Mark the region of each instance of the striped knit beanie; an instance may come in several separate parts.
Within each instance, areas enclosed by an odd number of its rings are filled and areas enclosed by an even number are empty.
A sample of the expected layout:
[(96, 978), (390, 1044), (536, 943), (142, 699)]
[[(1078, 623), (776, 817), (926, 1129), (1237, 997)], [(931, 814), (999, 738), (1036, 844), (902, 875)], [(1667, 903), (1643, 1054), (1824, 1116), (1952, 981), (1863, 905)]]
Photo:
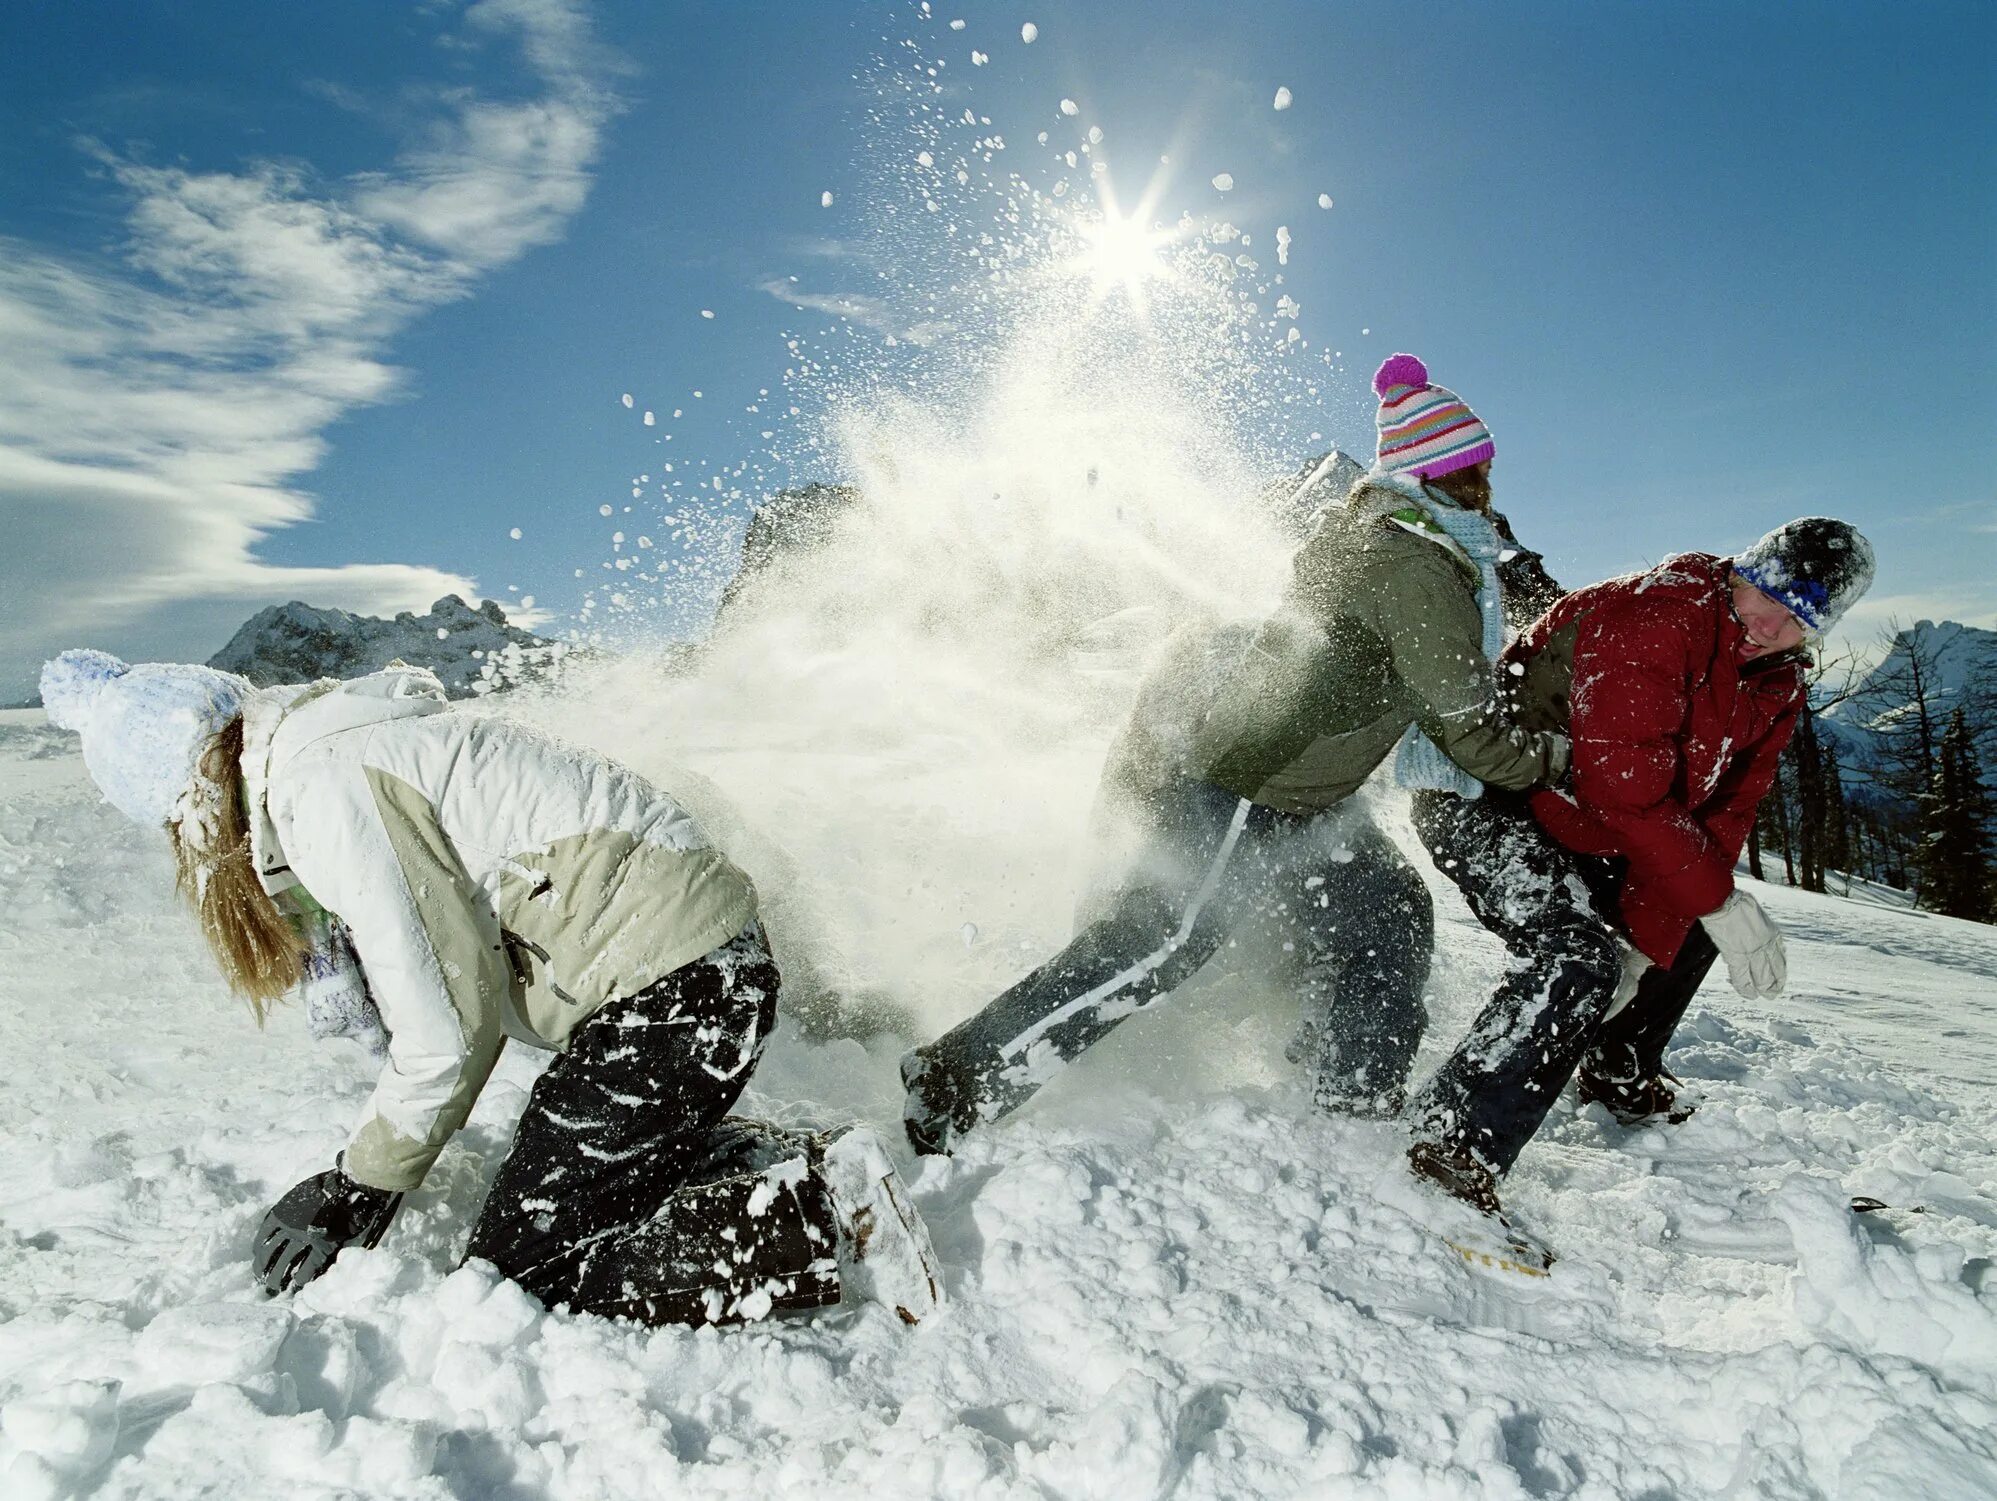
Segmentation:
[(1395, 353), (1382, 363), (1372, 381), (1380, 402), (1376, 419), (1378, 434), (1376, 470), (1433, 479), (1494, 457), (1491, 432), (1452, 390), (1428, 383), (1427, 367), (1413, 354)]

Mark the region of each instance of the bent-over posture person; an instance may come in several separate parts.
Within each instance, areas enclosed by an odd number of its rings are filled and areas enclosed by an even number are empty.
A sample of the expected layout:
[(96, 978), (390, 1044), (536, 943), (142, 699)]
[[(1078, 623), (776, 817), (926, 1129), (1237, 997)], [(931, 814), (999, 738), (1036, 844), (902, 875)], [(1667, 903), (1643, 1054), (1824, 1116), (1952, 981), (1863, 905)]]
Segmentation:
[(1483, 922), (1507, 943), (1515, 963), (1466, 1036), (1410, 1106), (1417, 1134), (1409, 1158), (1415, 1172), (1490, 1213), (1499, 1211), (1496, 1187), (1577, 1069), (1581, 1099), (1601, 1102), (1626, 1123), (1687, 1116), (1661, 1060), (1672, 1031), (1716, 956), (1725, 958), (1732, 985), (1745, 996), (1777, 994), (1787, 979), (1781, 935), (1752, 896), (1735, 885), (1733, 871), (1760, 801), (1773, 783), (1804, 696), (1805, 645), (1829, 630), (1870, 584), (1874, 560), (1870, 544), (1844, 521), (1812, 517), (1786, 523), (1732, 559), (1695, 552), (1566, 595), (1505, 652), (1504, 669), (1520, 723), (1572, 737), (1572, 783), (1526, 797), (1494, 789), (1476, 800), (1427, 791), (1414, 796), (1415, 830)]
[(1422, 1030), (1433, 921), (1426, 887), (1351, 796), (1397, 745), (1402, 779), (1416, 785), (1492, 784), (1521, 791), (1554, 783), (1567, 769), (1564, 737), (1515, 727), (1501, 707), (1491, 667), (1505, 634), (1498, 560), (1512, 549), (1489, 517), (1491, 434), (1454, 392), (1430, 384), (1420, 360), (1398, 353), (1378, 371), (1378, 461), (1299, 551), (1284, 606), (1257, 630), (1197, 635), (1178, 641), (1146, 685), (1106, 768), (1104, 801), (1136, 809), (1147, 836), (1129, 871), (1087, 904), (1096, 914), (1062, 951), (952, 1031), (903, 1057), (906, 1131), (919, 1152), (947, 1152), (962, 1134), (1020, 1108), (1054, 1072), (1200, 969), (1230, 937), (1258, 932), (1270, 948), (1293, 947), (1316, 1101), (1326, 1109), (1380, 1117), (1397, 1113)]
[(97, 651), (68, 651), (46, 665), (40, 685), (51, 722), (80, 731), (86, 764), (108, 799), (135, 820), (168, 832), (181, 881), (226, 979), (258, 1009), (298, 988), (317, 1006), (336, 992), (385, 1031), (386, 1064), (339, 1160), (292, 1188), (265, 1217), (253, 1251), (255, 1275), (274, 1293), (316, 1278), (345, 1247), (372, 1247), (471, 1111), (508, 1037), (555, 1054), (538, 1079), (468, 1246), (549, 1305), (655, 1323), (736, 1322), (839, 1302), (843, 1281), (873, 1292), (914, 1322), (937, 1304), (938, 1284), (925, 1233), (876, 1136), (863, 1129), (816, 1137), (729, 1115), (775, 1023), (779, 976), (759, 925), (754, 887), (668, 794), (617, 764), (500, 719), (453, 708), (430, 672), (399, 667), (355, 680), (259, 690), (234, 675), (182, 664), (128, 665)]

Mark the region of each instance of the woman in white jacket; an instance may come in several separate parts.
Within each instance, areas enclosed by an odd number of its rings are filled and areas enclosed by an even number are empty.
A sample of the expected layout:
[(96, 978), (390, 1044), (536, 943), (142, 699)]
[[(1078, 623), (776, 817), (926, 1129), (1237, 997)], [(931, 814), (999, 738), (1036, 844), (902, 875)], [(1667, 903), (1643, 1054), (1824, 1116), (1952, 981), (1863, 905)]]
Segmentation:
[(351, 954), (387, 1035), (385, 1068), (336, 1165), (296, 1185), (265, 1217), (254, 1251), (255, 1273), (273, 1293), (309, 1281), (346, 1246), (372, 1247), (470, 1112), (508, 1037), (552, 1051), (472, 1234), (467, 1255), (486, 1258), (550, 1305), (653, 1322), (731, 1322), (838, 1302), (843, 1276), (916, 1320), (936, 1305), (939, 1283), (921, 1224), (873, 1132), (813, 1138), (729, 1115), (775, 1023), (778, 973), (756, 917), (755, 888), (668, 795), (619, 765), (498, 718), (454, 710), (429, 672), (399, 667), (356, 680), (257, 690), (238, 677), (191, 665), (128, 665), (99, 652), (69, 651), (45, 666), (41, 692), (51, 722), (80, 731), (86, 764), (109, 800), (139, 821), (167, 828), (181, 880), (226, 978), (258, 1011)]

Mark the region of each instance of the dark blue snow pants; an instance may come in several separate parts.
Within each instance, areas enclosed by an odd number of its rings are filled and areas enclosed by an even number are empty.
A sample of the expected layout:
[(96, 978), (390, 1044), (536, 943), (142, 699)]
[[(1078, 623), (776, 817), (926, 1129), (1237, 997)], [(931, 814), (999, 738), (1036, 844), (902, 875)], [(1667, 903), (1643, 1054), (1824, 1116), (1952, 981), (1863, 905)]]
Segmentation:
[(1575, 854), (1544, 833), (1523, 796), (1489, 788), (1476, 800), (1433, 791), (1412, 794), (1413, 825), (1440, 870), (1456, 883), (1479, 920), (1505, 943), (1513, 963), (1459, 1045), (1410, 1104), (1417, 1137), (1474, 1156), (1502, 1175), (1535, 1133), (1598, 1034), (1622, 971), (1614, 920), (1618, 862)]
[(946, 1151), (957, 1134), (1012, 1113), (1059, 1070), (1137, 1011), (1160, 1000), (1209, 961), (1230, 937), (1258, 941), (1291, 965), (1302, 1003), (1314, 1094), (1324, 1107), (1390, 1113), (1396, 1108), (1427, 1020), (1422, 998), (1434, 929), (1430, 898), (1419, 876), (1355, 805), (1313, 817), (1289, 816), (1190, 779), (1167, 787), (1153, 803), (1155, 835), (1133, 874), (1091, 906), (1105, 914), (1083, 928), (1063, 950), (959, 1026), (903, 1059), (908, 1134), (919, 1150)]

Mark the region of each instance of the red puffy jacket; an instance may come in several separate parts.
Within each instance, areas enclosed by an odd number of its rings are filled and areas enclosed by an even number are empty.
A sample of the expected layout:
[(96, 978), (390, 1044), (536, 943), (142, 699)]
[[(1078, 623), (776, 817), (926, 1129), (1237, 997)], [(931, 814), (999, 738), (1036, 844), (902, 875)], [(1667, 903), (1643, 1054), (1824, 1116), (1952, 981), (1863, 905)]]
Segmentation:
[(1798, 652), (1742, 663), (1737, 654), (1744, 632), (1731, 607), (1729, 559), (1688, 552), (1647, 570), (1569, 593), (1531, 626), (1505, 654), (1507, 671), (1516, 681), (1520, 718), (1533, 727), (1560, 726), (1572, 738), (1572, 784), (1532, 795), (1532, 809), (1549, 834), (1576, 852), (1628, 858), (1621, 908), (1625, 926), (1636, 947), (1660, 966), (1671, 964), (1695, 920), (1719, 907), (1733, 889), (1732, 873), (1757, 807), (1774, 780), (1804, 697), (1804, 661)]

